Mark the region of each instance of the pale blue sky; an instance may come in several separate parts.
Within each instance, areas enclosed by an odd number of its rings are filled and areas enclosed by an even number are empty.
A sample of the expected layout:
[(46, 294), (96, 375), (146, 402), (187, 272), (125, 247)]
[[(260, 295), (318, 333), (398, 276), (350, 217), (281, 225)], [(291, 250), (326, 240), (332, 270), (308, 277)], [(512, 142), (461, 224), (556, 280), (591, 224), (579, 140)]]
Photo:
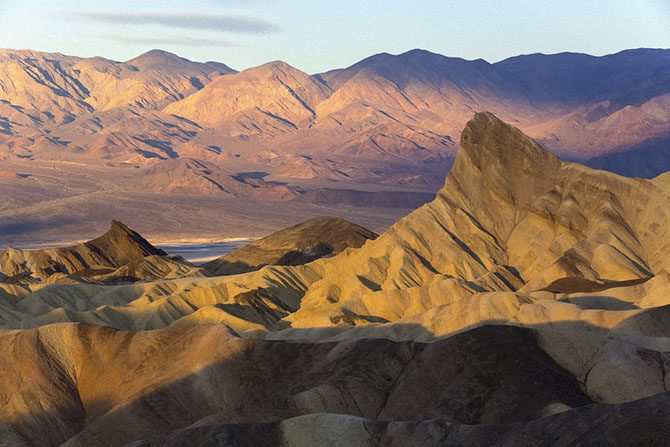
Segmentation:
[(349, 65), (367, 56), (381, 52), (399, 53), (415, 48), (471, 59), (482, 58), (492, 62), (522, 53), (574, 51), (602, 55), (628, 48), (649, 47), (670, 48), (670, 0), (569, 0), (552, 2), (540, 0), (499, 1), (469, 0), (208, 0), (193, 1), (157, 0), (108, 0), (104, 1), (44, 0), (0, 0), (0, 47), (25, 48), (84, 56), (98, 55), (117, 60), (126, 60), (154, 48), (161, 48), (197, 61), (216, 60), (240, 69), (279, 59), (311, 73)]

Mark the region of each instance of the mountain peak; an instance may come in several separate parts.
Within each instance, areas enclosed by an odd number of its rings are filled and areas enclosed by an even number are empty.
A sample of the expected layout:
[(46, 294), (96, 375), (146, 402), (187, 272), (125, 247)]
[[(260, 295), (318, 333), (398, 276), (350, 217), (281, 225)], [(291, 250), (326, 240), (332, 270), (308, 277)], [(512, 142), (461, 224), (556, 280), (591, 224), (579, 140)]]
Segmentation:
[(132, 230), (122, 222), (116, 220), (112, 220), (110, 230), (110, 232), (115, 233), (124, 233), (128, 234), (132, 233)]
[(126, 62), (134, 61), (164, 59), (162, 60), (187, 60), (173, 53), (158, 49), (152, 49)]
[(301, 79), (306, 81), (310, 79), (310, 76), (299, 69), (281, 60), (276, 60), (257, 66), (245, 69), (238, 73), (241, 76), (237, 79), (249, 79), (249, 78), (266, 80), (279, 77), (280, 78), (289, 77)]
[[(496, 167), (510, 168), (519, 162), (525, 162), (535, 165), (539, 168), (531, 171), (541, 173), (560, 162), (557, 157), (547, 151), (517, 128), (503, 122), (492, 113), (488, 112), (479, 112), (468, 122), (461, 136), (461, 149), (455, 162), (464, 162), (466, 159), (480, 169), (490, 169)], [(529, 171), (525, 167), (523, 171)]]
[(155, 247), (151, 244), (139, 234), (120, 221), (113, 220), (109, 231), (103, 235), (85, 244), (101, 253), (102, 253), (116, 265), (122, 265), (136, 259), (140, 259), (146, 256), (155, 255), (165, 255), (165, 252)]
[(399, 54), (379, 53), (364, 59), (349, 67), (349, 69), (356, 68), (374, 67), (379, 68), (402, 68), (411, 70), (441, 67), (448, 64), (458, 63), (479, 62), (486, 62), (480, 59), (474, 61), (470, 61), (457, 57), (451, 57), (429, 51), (422, 49), (413, 49)]
[(165, 70), (177, 66), (197, 64), (176, 54), (157, 49), (153, 49), (125, 62), (126, 64), (134, 66), (138, 68), (148, 69)]
[(432, 52), (431, 51), (419, 48), (415, 48), (404, 52), (400, 54), (400, 56), (407, 55), (417, 55), (436, 56), (443, 56), (439, 54)]
[(322, 74), (325, 80), (332, 86), (337, 89), (350, 79), (359, 76), (366, 78), (370, 76), (380, 76), (391, 81), (401, 88), (411, 85), (418, 84), (441, 86), (447, 83), (457, 85), (459, 89), (480, 89), (487, 85), (490, 90), (511, 90), (504, 80), (497, 75), (489, 63), (481, 59), (472, 61), (456, 57), (450, 57), (420, 49), (415, 49), (399, 54), (379, 53), (364, 59), (344, 69), (336, 70)]
[[(299, 124), (314, 119), (316, 115), (315, 108), (332, 93), (330, 87), (283, 61), (275, 61), (244, 70), (235, 75), (219, 77), (200, 91), (182, 100), (169, 105), (164, 111), (192, 120), (203, 126), (217, 126), (227, 119), (232, 119), (247, 133), (249, 128), (264, 127), (269, 123), (280, 132), (293, 132)], [(249, 126), (244, 120), (253, 120), (253, 126)], [(241, 111), (246, 115), (238, 115)]]
[[(467, 124), (461, 136), (461, 147), (443, 188), (439, 194), (454, 197), (465, 197), (475, 208), (485, 210), (498, 202), (513, 210), (523, 209), (551, 187), (561, 165), (560, 160), (518, 129), (501, 121), (494, 114), (487, 112), (477, 113)], [(499, 222), (501, 226), (506, 224)]]
[(299, 73), (308, 76), (302, 72), (302, 71), (283, 61), (279, 60), (275, 60), (246, 70), (246, 71), (251, 72), (264, 72), (295, 73)]

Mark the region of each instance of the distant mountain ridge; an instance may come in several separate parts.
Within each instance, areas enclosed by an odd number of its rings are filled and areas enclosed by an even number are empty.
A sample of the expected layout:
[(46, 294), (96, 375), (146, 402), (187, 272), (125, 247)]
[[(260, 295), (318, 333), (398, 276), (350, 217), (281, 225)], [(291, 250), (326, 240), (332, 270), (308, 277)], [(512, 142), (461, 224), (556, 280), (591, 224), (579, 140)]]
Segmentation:
[(494, 64), (497, 69), (522, 86), (528, 93), (535, 103), (546, 103), (579, 105), (595, 101), (610, 101), (621, 106), (630, 105), (638, 106), (654, 97), (668, 93), (668, 82), (670, 82), (670, 51), (661, 49), (634, 49), (600, 57), (577, 53), (562, 53), (551, 55), (537, 54), (523, 55), (509, 58)]
[[(520, 55), (492, 64), (481, 59), (470, 61), (415, 49), (395, 56), (383, 52), (341, 69), (310, 76), (280, 60), (238, 72), (219, 62), (196, 63), (162, 50), (153, 50), (123, 63), (97, 57), (88, 59), (33, 51), (4, 50), (0, 51), (0, 152), (50, 158), (44, 152), (88, 152), (91, 146), (113, 147), (100, 156), (106, 159), (143, 162), (154, 150), (136, 147), (136, 141), (156, 140), (174, 148), (165, 158), (225, 159), (250, 145), (287, 154), (306, 154), (316, 157), (328, 154), (355, 165), (351, 157), (379, 164), (385, 176), (390, 175), (390, 166), (407, 166), (414, 173), (433, 173), (435, 166), (448, 166), (455, 153), (461, 129), (476, 111), (488, 110), (517, 125), (550, 149), (569, 158), (584, 160), (625, 151), (647, 140), (670, 136), (670, 49), (635, 49), (598, 57), (576, 53)], [(112, 125), (111, 112), (126, 116), (130, 113), (141, 118), (115, 139), (102, 139)], [(208, 141), (224, 141), (229, 150), (213, 158)], [(608, 168), (626, 174), (626, 166), (613, 159)], [(81, 125), (91, 118), (98, 126), (94, 133)], [(273, 169), (282, 160), (264, 159)], [(164, 123), (170, 123), (167, 136)], [(175, 139), (175, 131), (184, 134)]]

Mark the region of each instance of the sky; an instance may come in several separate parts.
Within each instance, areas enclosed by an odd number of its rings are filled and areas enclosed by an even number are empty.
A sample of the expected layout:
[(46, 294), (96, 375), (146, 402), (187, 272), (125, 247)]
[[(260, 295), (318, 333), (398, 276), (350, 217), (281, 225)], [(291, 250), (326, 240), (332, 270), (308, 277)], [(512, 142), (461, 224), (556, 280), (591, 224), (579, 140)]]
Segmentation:
[(398, 54), (417, 47), (446, 55), (493, 62), (520, 54), (570, 51), (601, 55), (638, 47), (670, 48), (670, 0), (565, 0), (561, 1), (529, 0), (500, 1), (486, 0), (131, 0), (0, 0), (0, 47), (48, 51), (87, 57), (98, 56), (124, 61), (157, 47), (196, 61), (217, 60), (239, 70), (275, 60), (282, 60), (311, 74), (350, 65), (370, 55), (382, 52)]

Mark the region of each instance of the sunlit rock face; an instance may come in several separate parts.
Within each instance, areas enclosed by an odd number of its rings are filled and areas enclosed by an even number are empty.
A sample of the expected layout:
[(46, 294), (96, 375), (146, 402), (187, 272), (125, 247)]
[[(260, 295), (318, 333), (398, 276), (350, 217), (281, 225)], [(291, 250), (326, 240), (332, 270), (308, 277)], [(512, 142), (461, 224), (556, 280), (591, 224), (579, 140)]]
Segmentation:
[[(477, 113), (464, 128), (456, 163), (433, 201), (406, 216), (377, 238), (344, 222), (310, 223), (268, 237), (272, 249), (288, 241), (298, 247), (302, 227), (325, 233), (318, 239), (343, 242), (342, 250), (299, 265), (284, 265), (268, 256), (262, 269), (233, 275), (193, 267), (128, 283), (105, 284), (101, 279), (76, 276), (19, 282), (0, 276), (0, 358), (2, 362), (0, 416), (3, 442), (19, 445), (171, 445), (219, 440), (219, 445), (389, 444), (410, 445), (534, 445), (546, 443), (609, 445), (658, 444), (667, 438), (670, 322), (669, 189), (665, 175), (653, 180), (632, 179), (562, 161), (526, 135), (490, 113)], [(109, 234), (91, 246), (101, 259), (148, 263), (152, 259), (178, 263), (117, 222)], [(260, 256), (264, 244), (256, 244), (247, 255)]]

